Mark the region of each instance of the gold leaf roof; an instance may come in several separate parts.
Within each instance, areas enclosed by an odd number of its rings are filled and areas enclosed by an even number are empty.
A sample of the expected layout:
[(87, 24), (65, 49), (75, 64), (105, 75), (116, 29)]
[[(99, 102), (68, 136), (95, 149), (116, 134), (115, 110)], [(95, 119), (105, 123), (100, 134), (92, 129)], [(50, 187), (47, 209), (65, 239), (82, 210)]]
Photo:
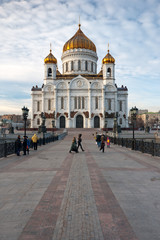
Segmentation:
[(103, 64), (108, 63), (114, 63), (115, 61), (115, 60), (109, 52), (109, 49), (107, 55), (103, 58), (102, 62)]
[(50, 48), (50, 54), (44, 59), (44, 63), (52, 63), (56, 64), (57, 62), (57, 60), (52, 53), (52, 51)]
[(85, 35), (80, 28), (81, 25), (79, 23), (79, 28), (78, 30), (72, 38), (70, 39), (64, 44), (63, 51), (64, 52), (70, 49), (75, 49), (79, 48), (92, 50), (92, 51), (96, 52), (96, 47), (94, 43), (88, 38)]

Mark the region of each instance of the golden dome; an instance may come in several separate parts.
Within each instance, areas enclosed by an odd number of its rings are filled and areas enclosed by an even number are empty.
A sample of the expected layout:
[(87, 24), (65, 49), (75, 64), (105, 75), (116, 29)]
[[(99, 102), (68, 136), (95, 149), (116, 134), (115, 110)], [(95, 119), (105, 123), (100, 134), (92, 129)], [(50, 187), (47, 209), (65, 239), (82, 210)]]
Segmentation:
[(82, 31), (81, 32), (80, 26), (81, 26), (79, 23), (79, 28), (78, 30), (73, 37), (66, 42), (63, 48), (63, 52), (64, 52), (70, 49), (80, 48), (84, 49), (88, 49), (93, 51), (96, 52), (96, 47), (92, 41), (86, 37)]
[(44, 63), (52, 63), (56, 64), (57, 63), (57, 59), (53, 56), (52, 51), (50, 48), (50, 54), (44, 59)]
[(103, 64), (110, 63), (114, 63), (115, 61), (115, 60), (111, 55), (109, 52), (109, 49), (107, 55), (103, 58), (102, 62)]

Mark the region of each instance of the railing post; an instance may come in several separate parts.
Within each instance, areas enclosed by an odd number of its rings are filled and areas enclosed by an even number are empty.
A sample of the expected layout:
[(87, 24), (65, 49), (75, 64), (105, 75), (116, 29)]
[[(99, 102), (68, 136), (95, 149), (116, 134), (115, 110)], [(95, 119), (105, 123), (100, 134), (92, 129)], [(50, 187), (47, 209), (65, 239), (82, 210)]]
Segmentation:
[(7, 157), (7, 142), (5, 140), (4, 145), (4, 157)]
[(144, 141), (142, 139), (142, 149), (141, 150), (143, 154), (144, 152)]
[(124, 141), (122, 137), (121, 145), (123, 148), (124, 145)]
[(151, 144), (152, 150), (152, 156), (154, 156), (155, 155), (154, 150), (154, 141), (152, 139), (152, 146)]

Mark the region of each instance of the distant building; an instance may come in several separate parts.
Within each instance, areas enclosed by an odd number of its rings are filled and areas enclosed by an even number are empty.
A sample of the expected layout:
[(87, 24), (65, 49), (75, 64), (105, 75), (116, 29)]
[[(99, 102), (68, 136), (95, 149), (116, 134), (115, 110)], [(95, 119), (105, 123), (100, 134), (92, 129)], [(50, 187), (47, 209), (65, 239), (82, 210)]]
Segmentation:
[(22, 115), (8, 114), (4, 114), (6, 115), (2, 115), (1, 118), (1, 119), (8, 120), (9, 120), (16, 123), (22, 123), (23, 121)]
[(152, 112), (149, 112), (144, 114), (140, 114), (139, 113), (138, 118), (140, 118), (144, 121), (144, 125), (148, 124), (150, 127), (155, 127), (155, 128), (159, 126), (160, 126), (160, 112), (154, 112), (156, 113)]
[(138, 109), (138, 114), (144, 114), (148, 113), (148, 110), (146, 109), (142, 110), (144, 109), (140, 110), (142, 109)]

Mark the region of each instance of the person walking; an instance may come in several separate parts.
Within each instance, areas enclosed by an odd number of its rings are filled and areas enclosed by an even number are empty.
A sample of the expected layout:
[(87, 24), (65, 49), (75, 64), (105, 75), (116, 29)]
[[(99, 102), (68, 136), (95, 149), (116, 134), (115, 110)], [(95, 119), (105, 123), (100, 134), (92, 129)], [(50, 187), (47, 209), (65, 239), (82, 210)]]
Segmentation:
[(75, 136), (72, 141), (72, 143), (69, 153), (71, 153), (72, 151), (76, 151), (74, 152), (78, 153), (77, 142)]
[(84, 150), (81, 143), (82, 141), (82, 134), (79, 134), (78, 139), (78, 150), (80, 146), (81, 148), (81, 150), (84, 151)]
[(20, 136), (19, 134), (15, 142), (15, 147), (16, 149), (15, 148), (17, 156), (20, 156), (21, 144)]
[(101, 142), (100, 151), (101, 149), (104, 154), (105, 142), (104, 135), (102, 135), (101, 138)]
[(101, 144), (101, 135), (99, 134), (96, 135), (96, 140), (98, 148), (100, 148)]
[(26, 155), (27, 145), (27, 139), (25, 135), (23, 138), (23, 155)]
[(36, 134), (35, 133), (32, 137), (32, 139), (34, 150), (37, 150), (37, 144), (38, 138)]

